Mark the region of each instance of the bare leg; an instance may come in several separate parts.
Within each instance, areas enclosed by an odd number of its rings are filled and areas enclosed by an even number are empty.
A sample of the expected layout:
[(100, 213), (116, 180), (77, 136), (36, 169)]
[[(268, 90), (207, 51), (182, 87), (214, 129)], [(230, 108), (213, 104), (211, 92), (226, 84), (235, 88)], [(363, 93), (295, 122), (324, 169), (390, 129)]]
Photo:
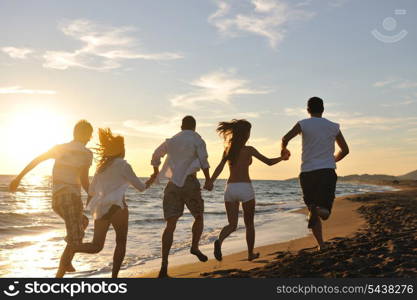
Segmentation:
[(203, 231), (204, 225), (204, 219), (202, 213), (201, 215), (195, 216), (195, 219), (192, 228), (192, 244), (191, 249), (194, 250), (199, 250), (199, 242)]
[(243, 210), (244, 214), (244, 219), (246, 230), (246, 238), (248, 250), (248, 260), (250, 261), (259, 257), (259, 253), (254, 254), (253, 252), (255, 239), (254, 215), (255, 214), (255, 199), (242, 203)]
[(223, 242), (232, 232), (236, 231), (238, 223), (239, 206), (239, 202), (225, 202), (225, 206), (228, 220), (228, 225), (224, 226), (220, 232), (218, 240), (215, 241), (215, 243), (214, 250), (215, 248), (214, 254), (217, 260), (222, 260), (222, 258), (221, 247)]
[(112, 278), (117, 278), (122, 263), (125, 256), (128, 228), (128, 208), (118, 210), (112, 217), (110, 222), (115, 230), (116, 236), (116, 247), (114, 252), (113, 261)]
[(322, 226), (321, 221), (318, 217), (317, 220), (312, 228), (312, 230), (313, 234), (317, 241), (319, 245), (319, 248), (322, 248), (324, 245), (323, 237), (322, 232)]
[(229, 225), (224, 226), (220, 233), (219, 238), (219, 242), (221, 246), (223, 244), (222, 243), (232, 232), (236, 231), (238, 223), (239, 206), (239, 202), (225, 202), (226, 211)]
[(162, 260), (160, 272), (158, 277), (161, 278), (168, 277), (167, 271), (168, 267), (168, 258), (169, 254), (173, 241), (173, 237), (178, 217), (172, 217), (166, 220), (166, 227), (163, 233), (162, 238)]
[(203, 231), (204, 225), (204, 219), (203, 214), (199, 214), (201, 215), (194, 216), (195, 220), (192, 227), (192, 245), (190, 251), (191, 254), (196, 255), (201, 262), (206, 262), (208, 259), (208, 257), (202, 253), (199, 249), (199, 242)]
[(67, 245), (63, 252), (61, 256), (60, 262), (58, 270), (56, 274), (56, 278), (60, 278), (64, 277), (65, 274), (69, 265), (70, 265), (75, 253), (71, 247), (72, 246)]
[(99, 253), (103, 248), (110, 222), (109, 220), (101, 219), (97, 220), (95, 220), (94, 227), (94, 234), (93, 241), (90, 243), (83, 243), (73, 247), (75, 252), (87, 253), (92, 254)]

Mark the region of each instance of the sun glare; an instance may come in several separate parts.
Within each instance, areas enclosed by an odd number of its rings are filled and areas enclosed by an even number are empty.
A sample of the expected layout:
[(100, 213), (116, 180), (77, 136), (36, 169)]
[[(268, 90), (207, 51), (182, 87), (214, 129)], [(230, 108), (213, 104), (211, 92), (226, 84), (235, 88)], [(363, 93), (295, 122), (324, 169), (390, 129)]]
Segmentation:
[(64, 117), (48, 109), (41, 107), (26, 107), (11, 114), (6, 124), (6, 128), (8, 150), (10, 157), (14, 157), (19, 162), (25, 162), (46, 151), (56, 144), (64, 142), (70, 138), (71, 130), (69, 130)]

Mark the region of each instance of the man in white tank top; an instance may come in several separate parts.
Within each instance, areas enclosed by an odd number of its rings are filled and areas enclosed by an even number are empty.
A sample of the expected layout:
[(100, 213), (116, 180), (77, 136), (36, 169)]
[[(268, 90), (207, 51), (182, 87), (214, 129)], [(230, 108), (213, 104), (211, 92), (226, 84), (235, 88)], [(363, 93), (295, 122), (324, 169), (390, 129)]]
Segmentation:
[[(314, 235), (319, 245), (319, 249), (324, 246), (322, 231), (321, 219), (326, 220), (330, 215), (335, 195), (337, 176), (335, 171), (337, 162), (343, 159), (349, 152), (348, 146), (341, 132), (338, 124), (330, 121), (322, 117), (324, 109), (323, 100), (317, 97), (313, 97), (308, 100), (307, 110), (311, 117), (300, 121), (282, 138), (282, 153), (288, 152), (287, 147), (290, 140), (299, 134), (302, 134), (302, 157), (301, 172), (299, 177), (305, 203), (309, 210), (309, 217), (308, 228), (311, 228)], [(341, 149), (335, 156), (335, 141)]]

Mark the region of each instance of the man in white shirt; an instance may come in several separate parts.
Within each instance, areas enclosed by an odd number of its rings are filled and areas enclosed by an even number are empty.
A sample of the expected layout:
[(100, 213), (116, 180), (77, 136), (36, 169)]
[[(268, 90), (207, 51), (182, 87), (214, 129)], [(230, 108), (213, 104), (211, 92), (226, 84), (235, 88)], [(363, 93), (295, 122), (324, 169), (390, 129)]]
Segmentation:
[[(154, 173), (150, 178), (168, 178), (169, 181), (164, 191), (163, 208), (166, 227), (162, 236), (162, 260), (161, 269), (159, 275), (160, 278), (167, 277), (168, 261), (169, 252), (173, 241), (173, 236), (178, 219), (182, 216), (185, 204), (195, 219), (192, 229), (192, 245), (189, 253), (197, 256), (200, 261), (204, 262), (209, 259), (199, 250), (199, 243), (201, 235), (203, 231), (204, 221), (203, 217), (204, 209), (204, 202), (201, 195), (201, 189), (200, 184), (196, 176), (197, 172), (202, 168), (206, 181), (204, 188), (210, 190), (214, 187), (210, 183), (208, 156), (205, 143), (199, 134), (195, 132), (196, 126), (196, 120), (191, 116), (185, 116), (182, 121), (181, 131), (171, 138), (162, 143), (155, 151), (152, 157), (151, 165), (154, 167)], [(160, 172), (159, 170), (161, 160), (166, 155), (168, 155)]]
[(52, 175), (52, 186), (53, 190), (52, 205), (54, 212), (64, 219), (66, 227), (67, 235), (65, 239), (67, 245), (61, 257), (60, 264), (56, 277), (63, 277), (66, 272), (75, 271), (72, 266), (71, 262), (74, 255), (73, 247), (81, 244), (84, 236), (84, 231), (88, 224), (88, 218), (83, 215), (83, 204), (81, 198), (81, 185), (88, 194), (89, 184), (89, 180), (88, 176), (90, 167), (93, 159), (93, 153), (85, 147), (90, 140), (92, 135), (93, 129), (90, 123), (84, 120), (80, 120), (75, 126), (73, 132), (74, 138), (71, 142), (54, 146), (53, 148), (37, 157), (25, 167), (23, 171), (10, 183), (9, 189), (12, 193), (16, 191), (23, 177), (40, 163), (49, 159), (55, 159)]
[[(337, 176), (335, 171), (337, 162), (343, 159), (349, 152), (348, 146), (340, 130), (339, 125), (328, 120), (322, 117), (324, 110), (323, 100), (317, 97), (313, 97), (308, 100), (307, 110), (311, 117), (300, 121), (282, 138), (282, 153), (288, 152), (287, 147), (290, 140), (299, 134), (302, 134), (302, 159), (301, 172), (299, 177), (303, 195), (304, 201), (310, 212), (308, 226), (312, 231), (319, 245), (319, 249), (324, 248), (321, 220), (327, 220), (330, 215), (335, 195)], [(341, 149), (335, 156), (335, 141)]]

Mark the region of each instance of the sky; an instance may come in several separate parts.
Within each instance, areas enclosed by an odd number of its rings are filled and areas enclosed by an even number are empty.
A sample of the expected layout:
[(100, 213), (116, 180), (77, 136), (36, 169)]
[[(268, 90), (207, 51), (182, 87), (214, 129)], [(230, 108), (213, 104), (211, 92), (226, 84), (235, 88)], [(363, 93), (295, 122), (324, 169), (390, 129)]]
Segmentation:
[[(95, 139), (87, 146), (95, 147), (97, 128), (107, 127), (124, 136), (127, 150), (126, 158), (140, 176), (148, 176), (152, 171), (150, 164), (152, 152), (163, 141), (178, 132), (182, 117), (191, 113), (197, 120), (197, 130), (206, 142), (213, 171), (220, 159), (225, 143), (214, 131), (218, 122), (243, 117), (253, 124), (250, 144), (269, 157), (279, 156), (281, 137), (300, 120), (308, 117), (305, 106), (309, 97), (320, 96), (325, 102), (325, 117), (339, 124), (351, 150), (349, 156), (338, 164), (338, 175), (380, 173), (398, 175), (417, 169), (417, 2), (413, 0), (390, 1), (386, 0), (278, 0), (124, 1), (68, 1), (2, 0), (0, 4), (0, 135), (2, 139), (0, 150), (0, 174), (16, 174), (34, 157), (56, 144), (71, 141), (73, 124), (80, 119), (88, 119), (95, 128)], [(271, 167), (255, 162), (251, 168), (251, 176), (255, 179), (285, 179), (297, 176), (300, 168), (301, 138), (297, 137), (289, 145), (292, 155), (290, 160)], [(50, 162), (42, 165), (36, 172), (50, 172)]]

